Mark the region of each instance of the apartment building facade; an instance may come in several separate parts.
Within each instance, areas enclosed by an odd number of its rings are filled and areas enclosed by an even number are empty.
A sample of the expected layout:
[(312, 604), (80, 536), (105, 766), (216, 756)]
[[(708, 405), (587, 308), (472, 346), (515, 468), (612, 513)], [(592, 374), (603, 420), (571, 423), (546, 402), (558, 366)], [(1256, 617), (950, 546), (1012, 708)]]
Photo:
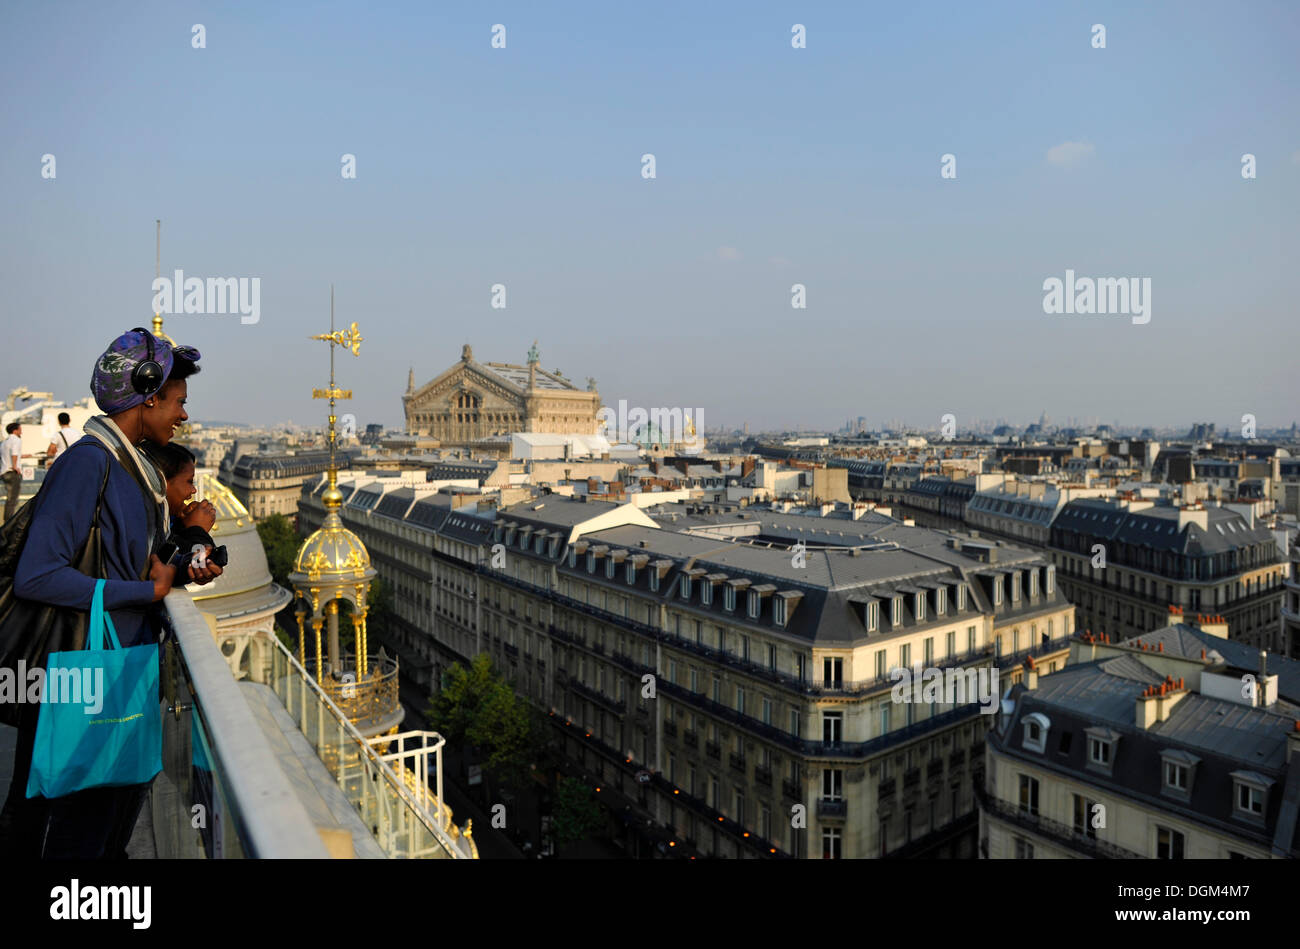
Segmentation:
[[(497, 511), (454, 509), (434, 497), (394, 492), (372, 501), (364, 486), (341, 509), (346, 524), (366, 541), (382, 577), (391, 566), (405, 642), (397, 644), (405, 670), (412, 652), (424, 658), (427, 681), (437, 683), (444, 668), (487, 650), (519, 691), (552, 716), (570, 762), (631, 802), (634, 818), (649, 820), (669, 853), (722, 857), (864, 857), (974, 853), (974, 787), (980, 782), (982, 737), (990, 718), (972, 701), (894, 701), (895, 668), (925, 667), (1004, 675), (991, 700), (1020, 674), (1019, 660), (1033, 653), (1044, 670), (1065, 664), (1074, 611), (1056, 585), (1054, 568), (1040, 555), (1002, 545), (969, 543), (882, 519), (861, 525), (853, 547), (806, 547), (799, 567), (789, 545), (688, 532), (691, 518), (654, 517), (632, 505), (547, 495)], [(396, 550), (426, 544), (424, 561)]]
[[(1266, 672), (1254, 668), (1255, 649), (1182, 623), (1125, 642), (1104, 644), (1093, 636), (1080, 637), (1065, 671), (1042, 680), (1032, 673), (1013, 691), (987, 740), (987, 786), (979, 792), (981, 856), (996, 859), (1247, 859), (1294, 858), (1300, 854), (1300, 796), (1300, 722), (1295, 702), (1300, 663), (1274, 657)], [(1258, 671), (1257, 692), (1244, 694), (1242, 672)]]
[(1080, 627), (1110, 634), (1112, 641), (1162, 627), (1169, 606), (1178, 606), (1188, 614), (1209, 613), (1225, 616), (1232, 637), (1276, 652), (1280, 647), (1280, 616), (1287, 565), (1270, 530), (1229, 508), (1197, 505), (1176, 506), (1145, 501), (1082, 499), (1066, 505), (1052, 524), (1048, 553), (1060, 570), (1065, 595), (1078, 606)]

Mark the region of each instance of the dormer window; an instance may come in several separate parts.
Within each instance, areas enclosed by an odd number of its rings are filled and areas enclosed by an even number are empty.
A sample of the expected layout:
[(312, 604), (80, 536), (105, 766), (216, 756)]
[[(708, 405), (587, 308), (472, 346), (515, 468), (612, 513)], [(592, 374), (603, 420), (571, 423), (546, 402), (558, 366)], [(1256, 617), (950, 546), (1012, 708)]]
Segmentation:
[(551, 558), (555, 558), (558, 554), (559, 542), (559, 538), (554, 536), (550, 539), (548, 553)]
[(914, 605), (916, 618), (917, 622), (921, 622), (925, 620), (926, 597), (924, 591), (914, 594)]
[(681, 598), (688, 601), (691, 595), (692, 577), (688, 574), (682, 574), (680, 584)]
[(1110, 743), (1096, 738), (1090, 739), (1089, 750), (1090, 748), (1090, 761), (1095, 764), (1103, 765), (1109, 767), (1111, 764), (1111, 747)]
[(936, 590), (936, 614), (940, 616), (946, 614), (947, 604), (947, 591), (945, 587), (941, 587)]
[(626, 563), (626, 582), (629, 584), (634, 584), (636, 577), (636, 563), (630, 559)]
[(761, 595), (752, 589), (747, 596), (747, 612), (749, 617), (755, 619), (759, 618), (761, 607)]
[(606, 577), (612, 579), (615, 574), (616, 562), (612, 556), (607, 558), (606, 563)]
[(1018, 602), (1021, 597), (1021, 574), (1018, 570), (1012, 577), (1011, 594), (1013, 602)]
[(1044, 753), (1048, 734), (1050, 727), (1050, 720), (1044, 715), (1040, 713), (1029, 713), (1022, 721), (1024, 732), (1022, 745), (1026, 750)]
[(587, 571), (591, 574), (595, 573), (596, 556), (594, 552), (587, 552)]
[(708, 606), (712, 604), (713, 583), (707, 579), (702, 583), (701, 592), (701, 600), (702, 604)]
[(1056, 569), (1055, 565), (1050, 565), (1046, 568), (1045, 587), (1045, 591), (1048, 596), (1052, 595), (1055, 590), (1055, 577)]
[(1249, 771), (1235, 771), (1230, 774), (1234, 782), (1233, 795), (1233, 816), (1254, 823), (1262, 823), (1267, 810), (1269, 789), (1273, 781), (1261, 774)]
[(900, 595), (896, 595), (892, 598), (891, 619), (891, 624), (895, 627), (901, 626), (903, 621), (903, 597)]
[(1003, 602), (1003, 577), (998, 577), (994, 579), (993, 589), (994, 591), (994, 606), (1000, 606)]
[(1169, 750), (1162, 753), (1162, 791), (1166, 794), (1184, 801), (1188, 800), (1196, 766), (1200, 759), (1195, 756), (1180, 750)]
[(967, 606), (967, 588), (965, 584), (960, 584), (957, 588), (957, 607), (958, 611), (964, 611)]
[(879, 601), (873, 600), (867, 604), (866, 614), (867, 626), (868, 632), (875, 632), (879, 629), (880, 609)]
[(568, 553), (568, 567), (576, 569), (577, 555), (577, 549), (571, 546)]
[(1098, 771), (1108, 774), (1112, 773), (1115, 756), (1120, 737), (1118, 733), (1108, 728), (1100, 727), (1095, 727), (1084, 730), (1087, 737), (1087, 754), (1086, 767), (1091, 770)]
[(790, 616), (804, 594), (796, 590), (788, 590), (775, 594), (773, 601), (773, 615), (776, 625), (784, 627), (788, 622)]
[(734, 611), (735, 607), (735, 588), (729, 584), (724, 591), (724, 608), (728, 611)]
[(649, 584), (652, 592), (659, 592), (660, 586), (660, 571), (656, 568), (650, 569), (649, 578)]
[(1036, 568), (1031, 570), (1029, 575), (1030, 581), (1030, 589), (1029, 591), (1031, 598), (1036, 598), (1039, 594), (1039, 576), (1038, 569)]

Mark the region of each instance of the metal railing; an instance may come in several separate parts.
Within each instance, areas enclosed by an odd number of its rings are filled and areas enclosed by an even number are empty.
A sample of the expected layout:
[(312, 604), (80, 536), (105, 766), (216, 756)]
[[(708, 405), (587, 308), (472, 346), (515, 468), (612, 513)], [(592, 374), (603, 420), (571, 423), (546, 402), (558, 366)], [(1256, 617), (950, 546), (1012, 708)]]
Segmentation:
[[(315, 826), (280, 765), (217, 644), (206, 620), (187, 593), (175, 590), (163, 600), (174, 635), (174, 645), (168, 650), (170, 671), (184, 672), (183, 681), (168, 681), (168, 698), (173, 714), (166, 715), (164, 761), (173, 762), (192, 736), (196, 746), (171, 769), (165, 768), (166, 776), (181, 792), (191, 787), (192, 776), (210, 807), (226, 817), (207, 834), (207, 846), (212, 857), (291, 858), (327, 858), (329, 854)], [(191, 803), (182, 792), (178, 821), (183, 824), (180, 840), (191, 838)], [(180, 712), (188, 708), (194, 715), (189, 726), (182, 725)]]
[(1076, 830), (1071, 826), (1021, 809), (989, 794), (982, 785), (977, 783), (974, 789), (980, 808), (1004, 821), (1014, 824), (1090, 857), (1110, 859), (1144, 859), (1143, 855), (1111, 843), (1103, 841)]
[(835, 799), (819, 798), (817, 801), (817, 815), (821, 818), (834, 818), (843, 819), (847, 817), (847, 800), (843, 799)]
[(363, 675), (359, 674), (355, 657), (347, 655), (341, 658), (338, 679), (328, 674), (319, 686), (340, 709), (360, 730), (379, 726), (396, 718), (400, 723), (402, 710), (399, 691), (399, 672), (397, 660), (390, 658), (369, 657), (367, 673)]
[(450, 810), (440, 801), (434, 805), (435, 812), (422, 804), (430, 795), (411, 788), (383, 758), (386, 749), (372, 745), (278, 639), (270, 637), (270, 670), (251, 669), (250, 676), (258, 682), (258, 672), (265, 674), (270, 686), (339, 786), (385, 853), (392, 858), (476, 858), (478, 852), (468, 834), (462, 835), (452, 822)]

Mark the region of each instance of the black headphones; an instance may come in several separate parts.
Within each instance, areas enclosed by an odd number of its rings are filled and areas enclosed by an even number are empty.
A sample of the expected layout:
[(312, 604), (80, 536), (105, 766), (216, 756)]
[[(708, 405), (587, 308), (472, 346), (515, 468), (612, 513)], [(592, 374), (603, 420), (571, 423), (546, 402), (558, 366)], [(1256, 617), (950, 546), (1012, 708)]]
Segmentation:
[(165, 380), (165, 372), (161, 364), (155, 360), (154, 343), (154, 338), (149, 331), (141, 327), (136, 327), (131, 331), (143, 333), (147, 347), (147, 357), (133, 368), (131, 374), (131, 383), (134, 390), (141, 395), (150, 396), (156, 393), (161, 387)]

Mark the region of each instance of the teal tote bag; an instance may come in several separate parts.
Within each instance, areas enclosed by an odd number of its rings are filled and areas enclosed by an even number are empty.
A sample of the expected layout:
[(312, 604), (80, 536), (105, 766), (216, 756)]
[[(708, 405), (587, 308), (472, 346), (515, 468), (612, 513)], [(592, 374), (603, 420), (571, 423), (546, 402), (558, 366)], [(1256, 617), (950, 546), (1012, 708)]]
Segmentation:
[[(26, 796), (60, 797), (91, 788), (148, 784), (161, 770), (161, 713), (159, 705), (159, 665), (157, 644), (122, 648), (110, 617), (103, 610), (104, 579), (95, 586), (85, 650), (49, 653)], [(105, 648), (106, 632), (110, 648)]]

